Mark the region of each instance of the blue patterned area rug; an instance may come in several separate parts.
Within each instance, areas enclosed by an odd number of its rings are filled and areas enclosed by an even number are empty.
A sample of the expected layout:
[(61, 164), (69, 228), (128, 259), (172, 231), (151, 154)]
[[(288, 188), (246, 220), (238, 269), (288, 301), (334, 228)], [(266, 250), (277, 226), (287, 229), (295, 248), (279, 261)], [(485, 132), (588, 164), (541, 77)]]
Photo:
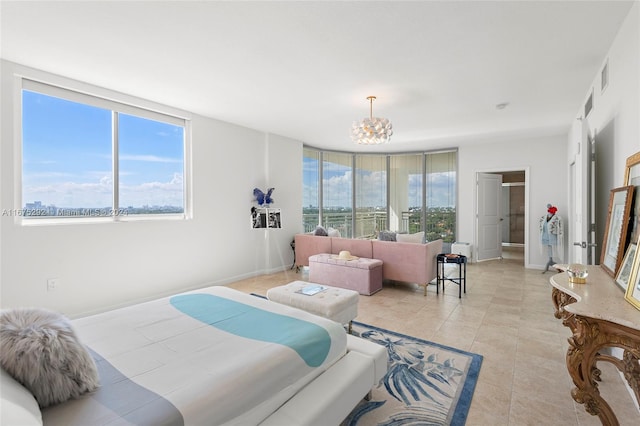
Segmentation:
[(373, 390), (371, 399), (362, 401), (343, 422), (341, 426), (361, 426), (378, 425), (382, 426), (417, 425), (464, 425), (466, 420), (482, 362), (483, 356), (357, 322), (353, 322), (353, 334), (380, 344), (388, 350), (388, 373)]

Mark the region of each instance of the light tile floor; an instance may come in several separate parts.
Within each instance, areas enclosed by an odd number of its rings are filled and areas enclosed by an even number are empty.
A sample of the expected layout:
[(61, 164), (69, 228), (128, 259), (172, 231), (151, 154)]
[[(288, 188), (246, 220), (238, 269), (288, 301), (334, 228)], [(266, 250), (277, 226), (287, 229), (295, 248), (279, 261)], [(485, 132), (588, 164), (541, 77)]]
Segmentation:
[[(385, 283), (381, 291), (372, 296), (360, 296), (358, 321), (484, 355), (482, 366), (466, 425), (600, 425), (599, 419), (586, 413), (583, 406), (574, 402), (570, 394), (573, 384), (566, 370), (565, 357), (570, 333), (554, 315), (549, 278), (553, 274), (524, 268), (521, 257), (506, 254), (504, 259), (471, 264), (467, 268), (467, 293), (459, 300), (457, 286), (452, 283), (446, 284), (446, 293), (437, 295), (434, 284), (429, 286), (427, 297), (423, 296), (423, 287), (404, 283)], [(600, 363), (603, 381), (599, 385), (601, 393), (613, 408), (621, 425), (640, 425), (640, 416), (624, 383), (613, 366), (607, 363)], [(290, 270), (235, 282), (229, 286), (245, 292), (265, 295), (269, 288), (296, 280), (307, 280), (307, 269), (297, 272)]]

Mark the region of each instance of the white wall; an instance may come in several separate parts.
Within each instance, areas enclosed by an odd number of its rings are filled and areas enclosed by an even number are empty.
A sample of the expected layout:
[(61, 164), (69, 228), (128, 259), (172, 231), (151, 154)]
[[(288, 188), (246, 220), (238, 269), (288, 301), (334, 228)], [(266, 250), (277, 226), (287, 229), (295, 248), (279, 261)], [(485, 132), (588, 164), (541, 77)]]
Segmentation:
[(283, 264), (289, 267), (293, 264), (293, 253), (290, 244), (295, 234), (303, 232), (301, 208), (302, 204), (302, 170), (303, 144), (281, 136), (268, 134), (268, 157), (269, 157), (267, 186), (276, 188), (273, 194), (274, 202), (273, 206), (282, 209), (281, 215), (282, 229), (260, 231), (268, 234), (268, 242), (265, 252), (268, 256), (266, 262), (268, 270), (274, 272), (281, 269)]
[[(192, 116), (193, 219), (182, 221), (154, 221), (46, 226), (20, 226), (9, 216), (0, 216), (0, 302), (2, 307), (37, 306), (58, 310), (70, 316), (74, 316), (211, 284), (221, 284), (291, 266), (292, 254), (288, 244), (298, 226), (299, 202), (301, 195), (301, 144), (235, 125), (199, 116)], [(14, 82), (13, 72), (26, 69), (3, 60), (1, 83), (0, 210), (19, 208), (13, 205), (16, 177), (20, 174), (20, 164), (15, 160), (16, 132), (20, 132), (20, 123), (14, 123)], [(270, 236), (250, 228), (249, 219), (253, 187), (263, 188), (268, 184), (276, 187), (276, 200), (283, 209), (284, 229), (275, 231), (274, 244), (269, 243)], [(61, 278), (61, 285), (54, 291), (46, 291), (47, 278)], [(268, 165), (273, 154), (275, 164), (270, 170)], [(275, 182), (266, 181), (269, 173)], [(287, 150), (286, 144), (291, 144), (294, 148)]]
[[(540, 249), (538, 226), (538, 218), (545, 214), (547, 202), (555, 204), (565, 221), (565, 261), (569, 244), (567, 237), (571, 223), (567, 223), (569, 162), (578, 149), (571, 131), (573, 123), (567, 122), (567, 135), (550, 136), (534, 140), (519, 139), (507, 142), (485, 143), (474, 146), (460, 146), (459, 151), (458, 241), (475, 242), (475, 172), (483, 172), (530, 169), (528, 179), (529, 201), (527, 213), (529, 218), (526, 268), (544, 268), (547, 258)], [(640, 150), (640, 4), (636, 2), (625, 20), (602, 65), (608, 60), (609, 66), (609, 85), (602, 93), (600, 89), (600, 69), (594, 77), (592, 85), (585, 89), (585, 102), (593, 87), (593, 109), (587, 118), (591, 132), (595, 135), (597, 159), (596, 208), (598, 234), (601, 240), (606, 218), (610, 190), (623, 185), (625, 159)], [(577, 109), (576, 117), (583, 116), (584, 101)]]
[[(607, 55), (603, 60), (602, 67), (608, 59), (609, 69), (609, 83), (605, 90), (601, 92), (601, 68), (595, 76), (591, 85), (585, 92), (585, 101), (593, 89), (593, 109), (587, 117), (589, 128), (595, 137), (596, 155), (596, 219), (597, 241), (602, 242), (606, 222), (610, 190), (624, 185), (624, 175), (626, 158), (640, 151), (640, 4), (636, 2), (623, 23)], [(572, 158), (577, 149), (577, 144), (570, 142), (574, 139), (570, 137), (568, 151)], [(584, 114), (583, 104), (577, 112), (576, 116), (581, 118)], [(600, 245), (597, 251), (599, 259)]]
[(523, 138), (507, 141), (461, 146), (458, 152), (458, 183), (459, 193), (457, 214), (458, 225), (457, 241), (471, 242), (477, 248), (476, 233), (476, 172), (489, 172), (527, 170), (527, 191), (529, 195), (526, 211), (527, 219), (525, 258), (525, 267), (543, 270), (548, 260), (547, 252), (543, 251), (539, 242), (539, 218), (546, 214), (548, 203), (554, 204), (566, 224), (568, 203), (566, 176), (566, 134), (528, 139)]

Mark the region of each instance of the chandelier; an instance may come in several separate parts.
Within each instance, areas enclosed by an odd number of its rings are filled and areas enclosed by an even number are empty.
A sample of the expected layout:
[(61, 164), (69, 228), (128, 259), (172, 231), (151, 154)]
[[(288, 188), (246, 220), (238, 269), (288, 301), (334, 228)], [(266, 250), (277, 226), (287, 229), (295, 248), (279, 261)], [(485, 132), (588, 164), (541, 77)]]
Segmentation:
[(367, 98), (370, 102), (370, 117), (358, 121), (354, 121), (351, 130), (351, 137), (353, 142), (364, 145), (374, 145), (388, 143), (393, 133), (391, 122), (385, 118), (373, 117), (372, 110), (373, 101), (377, 98), (374, 96), (368, 96)]

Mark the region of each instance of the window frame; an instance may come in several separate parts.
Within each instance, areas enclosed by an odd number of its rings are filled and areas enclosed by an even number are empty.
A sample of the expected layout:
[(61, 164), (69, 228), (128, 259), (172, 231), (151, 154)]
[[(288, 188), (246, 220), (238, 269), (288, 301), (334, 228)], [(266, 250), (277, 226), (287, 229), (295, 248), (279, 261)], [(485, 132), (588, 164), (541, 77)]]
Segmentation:
[[(167, 220), (188, 220), (193, 218), (192, 200), (191, 157), (191, 115), (184, 111), (139, 98), (80, 82), (40, 72), (23, 72), (14, 76), (14, 162), (15, 168), (14, 205), (18, 207), (12, 211), (16, 223), (24, 226), (93, 223), (104, 223)], [(23, 196), (23, 90), (26, 90), (86, 105), (110, 110), (114, 117), (112, 124), (117, 127), (116, 112), (183, 127), (183, 213), (176, 213), (120, 215), (114, 214), (100, 217), (74, 216), (27, 216)], [(118, 149), (115, 137), (112, 146), (114, 153), (112, 160), (112, 209), (118, 209), (119, 195), (118, 157), (114, 151)]]

